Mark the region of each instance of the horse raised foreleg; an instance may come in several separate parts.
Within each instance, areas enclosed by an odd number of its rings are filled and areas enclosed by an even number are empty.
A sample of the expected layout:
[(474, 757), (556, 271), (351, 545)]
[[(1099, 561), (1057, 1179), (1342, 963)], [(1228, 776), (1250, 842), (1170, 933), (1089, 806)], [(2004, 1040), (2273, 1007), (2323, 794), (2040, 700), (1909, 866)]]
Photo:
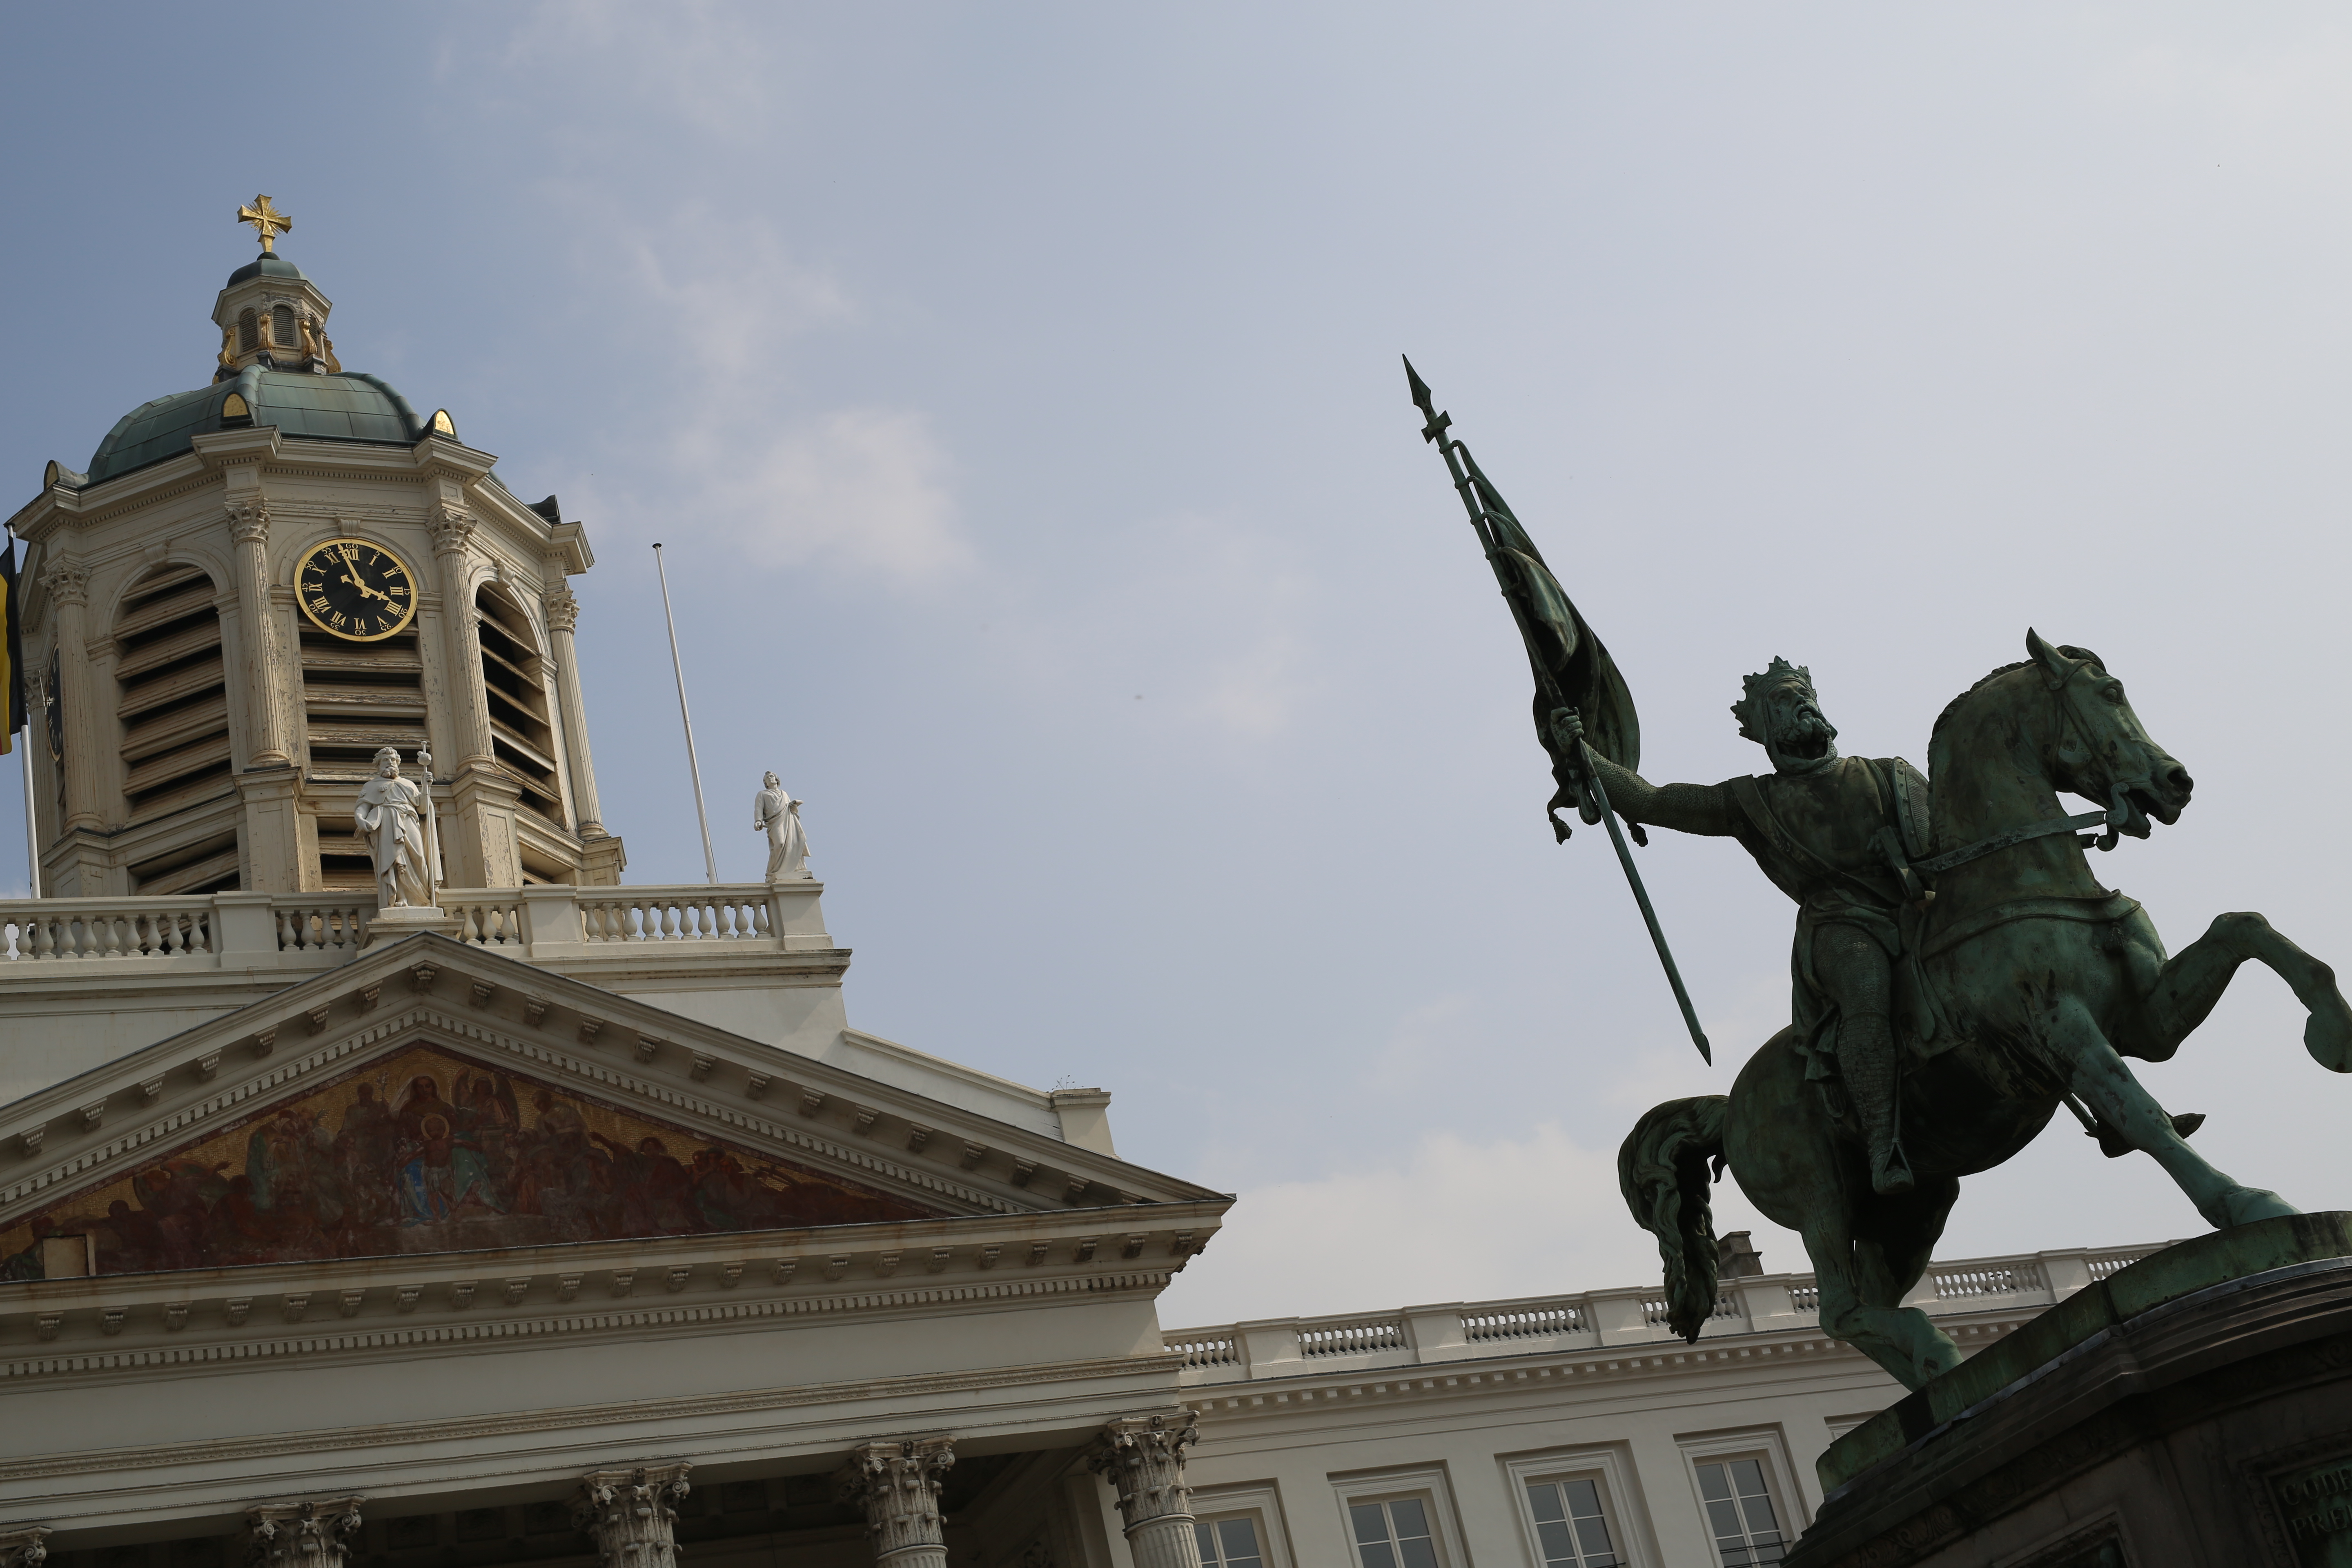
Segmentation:
[(2044, 1042), (2070, 1071), (2072, 1087), (2105, 1121), (2139, 1150), (2151, 1153), (2210, 1223), (2221, 1228), (2299, 1212), (2273, 1193), (2242, 1185), (2208, 1163), (2179, 1136), (2168, 1113), (2137, 1081), (2079, 999), (2067, 995), (2052, 1010)]
[(2168, 1058), (2187, 1036), (2200, 1026), (2225, 991), (2240, 964), (2251, 959), (2266, 964), (2284, 981), (2310, 1013), (2303, 1038), (2307, 1051), (2320, 1064), (2336, 1072), (2352, 1072), (2352, 1009), (2338, 988), (2333, 969), (2284, 937), (2258, 912), (2231, 912), (2217, 916), (2206, 934), (2167, 962), (2153, 984), (2140, 998), (2142, 1016), (2121, 1042), (2133, 1055), (2156, 1061)]

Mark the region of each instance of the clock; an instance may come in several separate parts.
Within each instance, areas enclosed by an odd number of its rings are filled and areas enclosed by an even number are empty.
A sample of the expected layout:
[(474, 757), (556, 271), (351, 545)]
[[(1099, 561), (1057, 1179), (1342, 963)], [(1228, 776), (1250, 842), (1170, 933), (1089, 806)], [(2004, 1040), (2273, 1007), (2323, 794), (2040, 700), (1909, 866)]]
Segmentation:
[(406, 628), (415, 613), (416, 590), (414, 576), (404, 562), (384, 547), (362, 539), (330, 540), (310, 549), (301, 559), (296, 574), (297, 598), (306, 617), (321, 630), (344, 640), (368, 642), (385, 639)]

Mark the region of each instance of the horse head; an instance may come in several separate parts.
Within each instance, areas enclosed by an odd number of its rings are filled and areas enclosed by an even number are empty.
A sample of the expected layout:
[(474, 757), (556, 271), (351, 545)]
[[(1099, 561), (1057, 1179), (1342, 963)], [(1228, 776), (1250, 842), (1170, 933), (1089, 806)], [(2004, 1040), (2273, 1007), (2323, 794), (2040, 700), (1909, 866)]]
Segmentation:
[(2144, 838), (2150, 833), (2150, 817), (2170, 826), (2190, 800), (2194, 782), (2184, 767), (2150, 738), (2127, 700), (2123, 687), (2094, 652), (2077, 647), (2051, 645), (2029, 627), (2026, 647), (2048, 689), (2056, 697), (2063, 718), (2052, 764), (2053, 782), (2064, 790), (2109, 806), (2111, 826), (2124, 834)]

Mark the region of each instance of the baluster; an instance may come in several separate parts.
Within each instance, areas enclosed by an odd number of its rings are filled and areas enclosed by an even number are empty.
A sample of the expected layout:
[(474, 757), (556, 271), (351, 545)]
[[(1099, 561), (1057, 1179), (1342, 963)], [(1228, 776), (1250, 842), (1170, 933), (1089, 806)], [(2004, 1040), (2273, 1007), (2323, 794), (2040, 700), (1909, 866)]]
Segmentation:
[(114, 914), (102, 914), (98, 917), (102, 926), (101, 957), (115, 958), (123, 956), (124, 951), (123, 934), (121, 917)]
[(668, 941), (677, 941), (679, 933), (681, 907), (677, 900), (665, 900), (661, 906), (661, 929), (663, 939)]
[(172, 957), (179, 951), (178, 923), (181, 917), (173, 912), (162, 912), (151, 917), (152, 938), (151, 956)]
[(34, 957), (38, 960), (56, 956), (56, 941), (51, 918), (37, 913), (33, 919)]
[(772, 936), (772, 925), (771, 906), (764, 899), (752, 904), (755, 932), (761, 937)]

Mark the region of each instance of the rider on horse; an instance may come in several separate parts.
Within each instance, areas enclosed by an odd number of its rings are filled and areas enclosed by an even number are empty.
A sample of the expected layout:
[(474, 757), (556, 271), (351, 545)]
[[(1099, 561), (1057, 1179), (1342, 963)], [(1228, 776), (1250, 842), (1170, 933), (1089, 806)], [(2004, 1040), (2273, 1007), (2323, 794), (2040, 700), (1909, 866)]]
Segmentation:
[[(1925, 852), (1928, 781), (1903, 759), (1841, 758), (1806, 669), (1775, 657), (1766, 672), (1746, 677), (1744, 700), (1733, 706), (1742, 737), (1763, 745), (1775, 771), (1709, 786), (1678, 784), (1657, 786), (1593, 752), (1611, 805), (1628, 822), (1738, 840), (1778, 887), (1800, 905), (1791, 961), (1795, 1020), (1811, 1079), (1842, 1079), (1853, 1104), (1868, 1150), (1874, 1189), (1887, 1195), (1910, 1191), (1915, 1181), (1899, 1140), (1899, 1054), (1893, 1021), (1893, 965), (1904, 949), (1896, 913), (1907, 899), (1899, 850)], [(1564, 710), (1553, 720), (1566, 740), (1581, 732), (1574, 714)]]

